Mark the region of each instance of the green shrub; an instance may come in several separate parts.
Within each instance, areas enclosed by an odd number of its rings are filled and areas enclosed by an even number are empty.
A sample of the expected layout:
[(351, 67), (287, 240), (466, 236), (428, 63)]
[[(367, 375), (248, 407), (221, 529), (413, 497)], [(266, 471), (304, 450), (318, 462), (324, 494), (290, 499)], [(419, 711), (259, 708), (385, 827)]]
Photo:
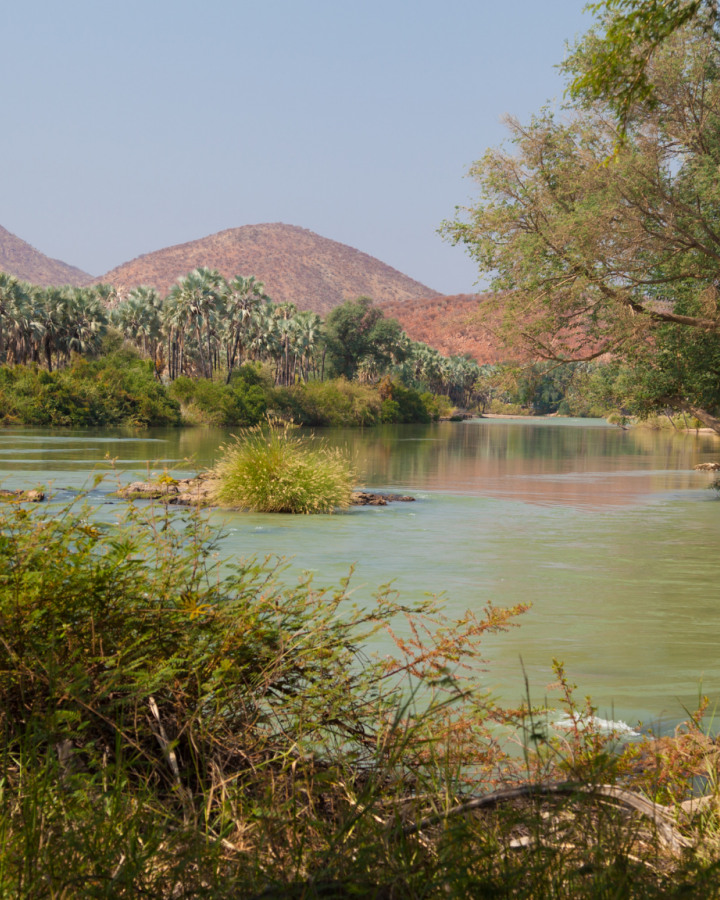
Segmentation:
[(422, 394), (397, 382), (392, 382), (392, 395), (382, 399), (377, 385), (360, 384), (339, 378), (331, 381), (302, 383), (288, 388), (277, 388), (269, 394), (268, 404), (276, 415), (310, 427), (339, 427), (370, 426), (382, 423), (428, 423), (440, 415), (441, 402), (435, 403), (432, 393)]
[(270, 393), (268, 404), (275, 413), (285, 418), (290, 418), (296, 423), (313, 427), (345, 427), (374, 425), (381, 421), (381, 402), (376, 388), (339, 378), (331, 381), (314, 381), (285, 388), (277, 388)]
[[(525, 709), (506, 713), (490, 702), (477, 678), (482, 637), (504, 628), (519, 609), (446, 620), (432, 597), (410, 609), (387, 589), (363, 610), (351, 601), (347, 580), (335, 591), (317, 591), (308, 577), (286, 585), (272, 563), (221, 564), (216, 536), (197, 515), (175, 517), (129, 508), (120, 527), (93, 522), (92, 510), (77, 503), (54, 511), (11, 504), (0, 509), (0, 892), (1, 900), (137, 900), (227, 900), (231, 898), (497, 898), (576, 900), (601, 898), (711, 900), (718, 892), (717, 785), (706, 773), (715, 742), (701, 732), (695, 715), (678, 737), (638, 743), (619, 755), (591, 725), (595, 709), (575, 706), (561, 666), (555, 666), (568, 714), (585, 720), (549, 745), (544, 722)], [(525, 761), (503, 755), (498, 743), (498, 725), (524, 722), (531, 740)], [(370, 656), (379, 634), (399, 634), (394, 652)], [(687, 848), (671, 849), (661, 834), (679, 835)], [(701, 774), (710, 792), (700, 800), (694, 773)], [(678, 803), (691, 795), (701, 815)], [(622, 805), (632, 789), (636, 806)]]
[(271, 423), (268, 427), (258, 426), (243, 431), (233, 444), (223, 447), (224, 456), (214, 469), (219, 479), (213, 497), (220, 505), (264, 512), (295, 513), (331, 513), (336, 509), (348, 508), (356, 474), (353, 466), (342, 451), (328, 448), (323, 442), (292, 436), (288, 425), (277, 427)]
[(420, 395), (421, 399), (433, 421), (437, 421), (441, 417), (447, 417), (453, 414), (455, 407), (448, 397), (444, 395), (435, 395), (429, 392), (425, 392)]
[(155, 378), (152, 361), (144, 361), (133, 351), (124, 349), (99, 359), (90, 361), (77, 356), (68, 368), (50, 373), (35, 366), (0, 367), (0, 423), (7, 425), (42, 426), (85, 426), (122, 425), (143, 426), (180, 424), (179, 405)]
[(263, 388), (256, 384), (250, 384), (242, 377), (233, 378), (230, 385), (203, 379), (194, 380), (181, 375), (170, 385), (169, 394), (181, 404), (183, 423), (195, 425), (240, 425), (247, 426), (256, 424), (264, 418), (266, 410), (265, 394)]

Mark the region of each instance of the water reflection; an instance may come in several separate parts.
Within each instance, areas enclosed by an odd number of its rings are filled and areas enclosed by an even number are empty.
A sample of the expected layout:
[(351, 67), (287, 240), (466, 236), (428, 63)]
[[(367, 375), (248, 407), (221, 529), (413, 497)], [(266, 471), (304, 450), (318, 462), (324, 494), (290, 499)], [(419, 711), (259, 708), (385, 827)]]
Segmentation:
[[(356, 563), (356, 599), (362, 603), (377, 586), (392, 580), (409, 600), (422, 598), (426, 592), (447, 592), (450, 612), (523, 602), (534, 604), (521, 627), (487, 642), (488, 673), (482, 677), (511, 703), (522, 696), (521, 657), (538, 699), (546, 692), (553, 655), (564, 660), (581, 693), (592, 693), (605, 717), (673, 723), (696, 701), (700, 678), (711, 697), (720, 699), (720, 503), (706, 487), (713, 475), (693, 471), (694, 464), (720, 458), (720, 441), (711, 436), (615, 429), (602, 422), (482, 420), (460, 423), (324, 432), (321, 437), (354, 453), (366, 485), (412, 491), (420, 498), (416, 504), (354, 510), (341, 516), (294, 517), (210, 513), (210, 522), (226, 530), (223, 546), (230, 557), (277, 553), (293, 559), (292, 571), (311, 570), (322, 585), (335, 583)], [(53, 481), (60, 487), (78, 487), (109, 466), (109, 456), (125, 480), (167, 466), (211, 465), (231, 429), (101, 430), (78, 431), (0, 431), (0, 480), (9, 488)], [(98, 514), (108, 518), (115, 507), (103, 506)]]

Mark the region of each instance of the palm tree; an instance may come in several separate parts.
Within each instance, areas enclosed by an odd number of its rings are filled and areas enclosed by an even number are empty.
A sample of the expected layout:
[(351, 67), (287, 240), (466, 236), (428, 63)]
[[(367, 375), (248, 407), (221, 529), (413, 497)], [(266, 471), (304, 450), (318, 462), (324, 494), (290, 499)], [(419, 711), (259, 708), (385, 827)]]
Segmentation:
[(228, 346), (227, 366), (228, 370), (226, 383), (230, 382), (237, 353), (251, 317), (264, 303), (270, 302), (270, 298), (264, 293), (264, 283), (258, 280), (253, 276), (245, 277), (238, 275), (228, 283), (225, 298), (225, 308), (228, 318)]
[(41, 330), (40, 339), (44, 353), (48, 371), (52, 373), (52, 354), (54, 350), (59, 353), (58, 346), (58, 339), (62, 332), (63, 326), (63, 309), (64, 301), (62, 288), (54, 287), (36, 289), (35, 302), (35, 318)]
[(4, 352), (6, 361), (12, 349), (14, 361), (19, 362), (19, 350), (22, 339), (30, 326), (31, 314), (27, 287), (15, 277), (0, 271), (0, 360)]
[(58, 344), (65, 352), (68, 359), (72, 353), (86, 354), (99, 352), (102, 344), (102, 339), (107, 331), (108, 319), (104, 305), (92, 289), (82, 288), (66, 288), (62, 293), (61, 309), (62, 323)]
[(298, 312), (294, 319), (296, 329), (295, 334), (296, 349), (300, 358), (301, 374), (306, 383), (309, 379), (310, 362), (314, 362), (315, 354), (322, 341), (322, 318), (317, 314), (310, 311)]
[[(113, 323), (122, 331), (124, 336), (136, 344), (142, 344), (142, 353), (147, 354), (147, 340), (155, 341), (159, 334), (160, 328), (160, 311), (162, 307), (162, 299), (159, 294), (153, 287), (141, 286), (130, 291), (126, 300), (122, 302), (112, 311), (111, 316)], [(152, 350), (155, 358), (155, 343)]]
[[(212, 349), (211, 345), (212, 319), (221, 313), (226, 285), (224, 280), (217, 270), (206, 268), (198, 268), (178, 280), (177, 296), (181, 304), (185, 306), (195, 328), (202, 372), (205, 377), (212, 379)], [(207, 343), (208, 361), (206, 365), (203, 347), (203, 326), (204, 324)]]

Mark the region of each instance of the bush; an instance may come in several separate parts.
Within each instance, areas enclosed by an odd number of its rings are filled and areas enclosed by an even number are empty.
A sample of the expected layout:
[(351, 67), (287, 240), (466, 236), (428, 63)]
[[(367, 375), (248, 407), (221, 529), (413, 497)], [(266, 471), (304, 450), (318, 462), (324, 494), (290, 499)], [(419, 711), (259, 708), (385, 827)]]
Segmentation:
[[(0, 898), (85, 900), (224, 900), (236, 898), (461, 897), (580, 900), (619, 896), (641, 900), (718, 898), (717, 785), (706, 773), (717, 742), (700, 731), (698, 713), (676, 737), (632, 744), (620, 755), (592, 726), (595, 709), (576, 707), (560, 664), (555, 667), (569, 726), (561, 742), (549, 743), (544, 722), (522, 708), (509, 715), (490, 703), (476, 682), (481, 638), (506, 626), (517, 609), (447, 621), (431, 598), (411, 610), (386, 590), (365, 610), (352, 603), (345, 582), (337, 591), (317, 591), (309, 578), (285, 585), (276, 566), (250, 561), (227, 567), (216, 560), (218, 546), (198, 516), (170, 518), (129, 508), (120, 528), (93, 522), (92, 511), (78, 504), (52, 511), (12, 504), (0, 510)], [(531, 741), (525, 762), (506, 757), (498, 747), (498, 724), (526, 723)], [(364, 652), (381, 631), (389, 638), (407, 620), (395, 652), (376, 658)], [(677, 805), (690, 795), (700, 815)], [(698, 799), (699, 775), (713, 792)]]
[(266, 402), (264, 390), (260, 385), (251, 383), (238, 372), (229, 385), (202, 379), (196, 380), (180, 375), (171, 385), (169, 389), (170, 396), (176, 399), (181, 405), (183, 423), (193, 425), (235, 425), (252, 426), (263, 420), (266, 412)]
[(431, 393), (422, 394), (397, 382), (388, 382), (390, 395), (382, 397), (378, 385), (365, 385), (339, 378), (331, 381), (302, 383), (288, 388), (278, 388), (271, 392), (268, 402), (276, 415), (310, 427), (339, 427), (370, 426), (382, 423), (427, 423), (439, 417), (442, 401), (437, 402)]
[(180, 424), (179, 405), (155, 378), (153, 363), (141, 359), (134, 351), (122, 349), (103, 358), (91, 361), (77, 356), (70, 367), (50, 373), (33, 365), (29, 366), (0, 367), (0, 422), (5, 425), (42, 426), (89, 426), (120, 425), (143, 426)]
[(345, 427), (374, 425), (382, 421), (381, 402), (376, 388), (368, 385), (363, 385), (340, 378), (332, 381), (314, 381), (285, 388), (277, 388), (269, 394), (269, 405), (276, 414), (300, 424), (312, 427)]
[(324, 443), (291, 436), (289, 426), (278, 428), (271, 423), (269, 427), (258, 426), (243, 431), (234, 444), (224, 447), (224, 456), (214, 469), (219, 479), (213, 497), (220, 505), (264, 512), (295, 513), (331, 513), (336, 509), (348, 508), (356, 473), (343, 451), (328, 448)]

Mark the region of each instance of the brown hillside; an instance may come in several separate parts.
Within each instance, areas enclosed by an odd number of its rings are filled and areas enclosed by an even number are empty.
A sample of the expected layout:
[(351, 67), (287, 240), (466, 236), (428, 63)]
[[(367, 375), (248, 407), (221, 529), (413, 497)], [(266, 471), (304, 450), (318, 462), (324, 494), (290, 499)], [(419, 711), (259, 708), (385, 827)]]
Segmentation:
[(309, 309), (324, 314), (347, 298), (368, 295), (379, 301), (401, 301), (414, 298), (439, 296), (436, 292), (365, 253), (296, 226), (277, 223), (245, 226), (228, 230), (194, 241), (150, 253), (117, 267), (97, 281), (113, 283), (121, 293), (141, 284), (151, 285), (163, 293), (167, 293), (178, 278), (199, 265), (217, 269), (227, 278), (236, 274), (255, 275), (265, 283), (267, 293), (276, 302), (293, 302), (301, 309)]
[(75, 267), (58, 260), (49, 258), (15, 235), (0, 226), (0, 270), (26, 281), (42, 286), (57, 285), (65, 285), (82, 286), (88, 284), (93, 280), (92, 276)]
[(470, 354), (479, 364), (494, 363), (508, 358), (508, 353), (502, 349), (499, 341), (485, 328), (475, 323), (470, 323), (469, 319), (476, 315), (485, 295), (460, 294), (449, 296), (438, 296), (402, 302), (387, 302), (379, 304), (387, 316), (396, 318), (412, 340), (423, 342), (436, 349), (445, 355), (457, 355)]

